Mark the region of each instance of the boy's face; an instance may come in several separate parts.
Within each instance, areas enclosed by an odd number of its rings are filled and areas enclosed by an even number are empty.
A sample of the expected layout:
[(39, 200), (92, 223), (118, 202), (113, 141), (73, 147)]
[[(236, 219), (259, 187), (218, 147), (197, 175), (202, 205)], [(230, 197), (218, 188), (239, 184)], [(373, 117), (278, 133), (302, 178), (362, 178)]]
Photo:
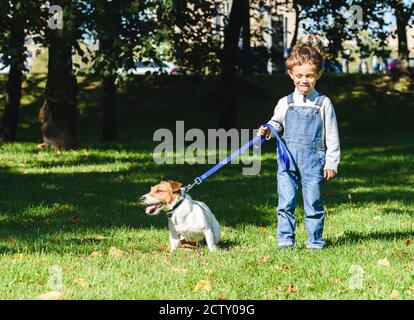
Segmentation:
[(317, 72), (317, 67), (313, 64), (305, 64), (298, 66), (294, 66), (292, 70), (288, 70), (288, 73), (292, 80), (293, 80), (294, 84), (303, 95), (306, 95), (310, 93), (314, 87), (317, 81), (322, 75), (322, 71)]

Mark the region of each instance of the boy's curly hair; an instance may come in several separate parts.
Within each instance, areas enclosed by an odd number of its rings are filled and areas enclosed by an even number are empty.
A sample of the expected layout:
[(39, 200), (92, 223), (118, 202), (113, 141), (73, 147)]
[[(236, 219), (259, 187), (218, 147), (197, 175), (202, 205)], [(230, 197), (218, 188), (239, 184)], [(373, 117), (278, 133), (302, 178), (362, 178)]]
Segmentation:
[(287, 70), (292, 71), (294, 66), (300, 66), (304, 64), (312, 64), (316, 66), (317, 72), (321, 71), (323, 67), (323, 58), (317, 47), (307, 44), (298, 44), (293, 47), (286, 61)]

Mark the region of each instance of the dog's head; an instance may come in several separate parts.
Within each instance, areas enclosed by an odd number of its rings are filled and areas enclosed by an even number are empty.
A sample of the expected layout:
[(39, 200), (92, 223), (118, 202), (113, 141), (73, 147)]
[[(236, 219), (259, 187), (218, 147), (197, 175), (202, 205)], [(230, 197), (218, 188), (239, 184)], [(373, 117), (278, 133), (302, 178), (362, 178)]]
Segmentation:
[(141, 196), (140, 200), (140, 204), (146, 207), (145, 212), (149, 215), (155, 215), (159, 213), (164, 208), (169, 206), (176, 198), (180, 196), (180, 188), (182, 185), (181, 183), (174, 181), (162, 181), (156, 185), (151, 187), (151, 191), (148, 193)]

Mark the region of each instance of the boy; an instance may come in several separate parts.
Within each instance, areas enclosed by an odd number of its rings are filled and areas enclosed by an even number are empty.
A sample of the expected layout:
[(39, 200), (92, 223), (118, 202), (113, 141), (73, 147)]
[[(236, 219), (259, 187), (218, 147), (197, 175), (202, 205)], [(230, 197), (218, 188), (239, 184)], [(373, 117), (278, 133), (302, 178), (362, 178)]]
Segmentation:
[[(273, 116), (269, 122), (278, 132), (284, 131), (283, 137), (288, 150), (291, 164), (284, 172), (279, 163), (277, 175), (278, 203), (277, 213), (278, 219), (277, 231), (278, 245), (280, 249), (286, 249), (293, 248), (295, 243), (295, 225), (294, 213), (296, 205), (296, 193), (301, 182), (305, 214), (305, 224), (309, 239), (305, 246), (310, 249), (322, 249), (325, 244), (322, 236), (324, 221), (324, 210), (320, 188), (324, 178), (328, 180), (336, 175), (340, 157), (340, 148), (337, 122), (333, 106), (329, 98), (317, 92), (314, 88), (322, 73), (323, 58), (317, 49), (308, 45), (296, 45), (292, 50), (286, 62), (289, 75), (293, 81), (296, 90), (292, 94), (279, 100)], [(267, 127), (261, 126), (258, 132), (259, 136), (265, 135), (268, 140), (271, 132)]]

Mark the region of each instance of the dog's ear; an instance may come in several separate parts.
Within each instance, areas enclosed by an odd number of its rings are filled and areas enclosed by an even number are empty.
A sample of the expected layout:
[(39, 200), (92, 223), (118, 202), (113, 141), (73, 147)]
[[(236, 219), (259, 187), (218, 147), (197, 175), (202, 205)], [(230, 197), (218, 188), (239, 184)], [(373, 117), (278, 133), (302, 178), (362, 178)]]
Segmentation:
[(170, 185), (172, 189), (173, 194), (174, 193), (179, 192), (180, 188), (182, 185), (182, 183), (174, 181), (168, 181), (168, 182)]

